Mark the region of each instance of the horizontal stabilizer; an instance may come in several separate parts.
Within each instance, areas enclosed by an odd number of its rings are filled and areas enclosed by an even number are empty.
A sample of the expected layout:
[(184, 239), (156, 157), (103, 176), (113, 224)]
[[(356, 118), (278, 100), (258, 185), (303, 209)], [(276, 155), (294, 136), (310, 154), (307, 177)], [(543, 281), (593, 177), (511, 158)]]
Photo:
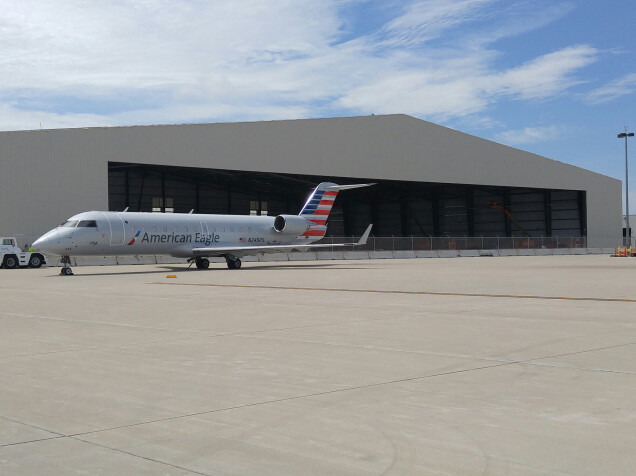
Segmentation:
[(366, 184), (362, 184), (340, 185), (335, 185), (327, 186), (326, 185), (325, 190), (330, 191), (335, 191), (346, 190), (364, 187), (371, 186), (375, 185), (375, 183), (368, 183)]

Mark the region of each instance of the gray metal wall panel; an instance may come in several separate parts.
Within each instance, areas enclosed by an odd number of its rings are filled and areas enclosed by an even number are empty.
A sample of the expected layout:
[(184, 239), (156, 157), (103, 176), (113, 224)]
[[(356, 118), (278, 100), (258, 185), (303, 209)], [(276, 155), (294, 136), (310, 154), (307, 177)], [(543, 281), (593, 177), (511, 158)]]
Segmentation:
[(51, 131), (11, 132), (0, 134), (0, 233), (20, 235), (20, 244), (32, 243), (34, 239), (72, 214), (91, 209), (106, 209), (108, 196), (107, 163), (95, 149), (95, 134), (82, 134), (74, 130)]
[(586, 190), (588, 235), (589, 246), (614, 246), (620, 238), (621, 201), (621, 183), (617, 180), (549, 159), (498, 144), (404, 115), (221, 124), (204, 124), (32, 131), (0, 133), (0, 197), (2, 201), (1, 232), (37, 235), (69, 216), (85, 209), (107, 209), (107, 162), (111, 161), (301, 174), (342, 176), (400, 180), (579, 190)]

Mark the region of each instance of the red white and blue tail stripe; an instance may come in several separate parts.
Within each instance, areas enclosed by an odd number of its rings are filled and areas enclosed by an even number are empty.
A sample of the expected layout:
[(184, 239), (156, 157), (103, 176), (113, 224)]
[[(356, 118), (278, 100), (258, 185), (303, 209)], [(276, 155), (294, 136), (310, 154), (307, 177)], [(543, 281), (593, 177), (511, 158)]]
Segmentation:
[(335, 200), (340, 190), (343, 190), (368, 186), (372, 184), (337, 185), (336, 183), (324, 182), (318, 185), (310, 196), (299, 214), (301, 216), (317, 225), (299, 236), (307, 236), (324, 237), (327, 229), (326, 224)]

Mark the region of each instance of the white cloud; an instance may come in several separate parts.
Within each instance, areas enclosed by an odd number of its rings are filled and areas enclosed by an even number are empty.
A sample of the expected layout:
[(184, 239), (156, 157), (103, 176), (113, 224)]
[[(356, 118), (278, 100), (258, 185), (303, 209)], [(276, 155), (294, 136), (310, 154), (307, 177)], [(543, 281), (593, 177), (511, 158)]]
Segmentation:
[(632, 73), (610, 82), (600, 88), (594, 90), (587, 95), (587, 101), (592, 104), (598, 104), (611, 101), (620, 97), (631, 94), (636, 90), (636, 73)]
[(548, 126), (546, 127), (527, 127), (520, 130), (512, 130), (500, 133), (495, 136), (495, 141), (508, 145), (512, 145), (514, 146), (539, 142), (555, 139), (561, 134), (561, 128), (556, 126)]
[(314, 55), (321, 51), (337, 32), (339, 21), (330, 2), (314, 2), (307, 0), (267, 2), (245, 0), (239, 4), (230, 0), (187, 2), (160, 0), (141, 2), (122, 0), (115, 2), (85, 2), (81, 1), (47, 2), (36, 0), (24, 0), (16, 3), (14, 10), (0, 14), (0, 25), (4, 33), (0, 37), (0, 48), (9, 54), (0, 56), (0, 67), (3, 72), (3, 88), (66, 88), (80, 86), (87, 88), (151, 87), (179, 84), (196, 84), (209, 78), (214, 82), (228, 78), (235, 71), (260, 63), (274, 64), (293, 58)]
[(338, 103), (344, 107), (356, 109), (366, 113), (382, 113), (401, 112), (431, 116), (439, 120), (445, 120), (451, 117), (459, 117), (482, 111), (490, 104), (505, 96), (521, 99), (533, 99), (546, 98), (562, 92), (579, 82), (571, 76), (577, 70), (594, 61), (597, 51), (587, 45), (568, 48), (539, 57), (523, 65), (497, 73), (486, 68), (484, 59), (477, 54), (465, 58), (432, 62), (431, 66), (419, 71), (391, 71), (376, 80), (352, 89)]
[[(221, 0), (116, 0), (109, 2), (22, 0), (0, 11), (0, 128), (37, 128), (41, 118), (54, 126), (118, 125), (219, 120), (252, 120), (318, 116), (327, 114), (406, 113), (433, 119), (459, 118), (482, 113), (503, 97), (521, 100), (553, 97), (578, 83), (575, 74), (596, 59), (597, 51), (589, 46), (574, 46), (540, 56), (518, 66), (503, 68), (496, 65), (501, 54), (486, 42), (545, 24), (563, 14), (566, 4), (523, 10), (524, 3), (499, 0), (428, 0), (408, 2), (397, 14), (398, 6), (381, 10), (395, 14), (376, 30), (357, 34), (343, 30), (348, 24), (340, 8), (349, 1), (365, 6), (363, 0), (278, 0), (274, 2)], [(482, 20), (497, 27), (488, 32), (465, 28)], [(352, 40), (341, 41), (347, 34)]]
[(580, 82), (571, 77), (574, 72), (595, 61), (598, 50), (586, 45), (581, 45), (567, 48), (539, 57), (519, 67), (508, 70), (496, 75), (489, 75), (485, 87), (495, 94), (508, 94), (525, 99), (544, 98), (561, 92)]
[(121, 124), (112, 118), (94, 114), (63, 114), (39, 111), (26, 111), (14, 108), (5, 104), (0, 104), (0, 130), (4, 131), (13, 130), (27, 130), (48, 129), (70, 128), (77, 127), (95, 127), (121, 125)]
[(445, 31), (475, 20), (479, 13), (480, 9), (489, 4), (495, 4), (497, 0), (421, 0), (408, 5), (403, 14), (385, 25), (381, 33), (390, 37), (384, 43), (394, 45), (410, 45), (437, 38)]

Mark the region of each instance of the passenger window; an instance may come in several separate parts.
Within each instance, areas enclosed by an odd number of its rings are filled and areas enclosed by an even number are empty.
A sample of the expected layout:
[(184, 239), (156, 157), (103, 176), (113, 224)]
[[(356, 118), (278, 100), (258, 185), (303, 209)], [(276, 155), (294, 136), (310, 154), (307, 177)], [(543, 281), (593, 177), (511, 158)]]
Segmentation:
[(3, 239), (3, 245), (13, 245), (13, 243), (11, 239)]

